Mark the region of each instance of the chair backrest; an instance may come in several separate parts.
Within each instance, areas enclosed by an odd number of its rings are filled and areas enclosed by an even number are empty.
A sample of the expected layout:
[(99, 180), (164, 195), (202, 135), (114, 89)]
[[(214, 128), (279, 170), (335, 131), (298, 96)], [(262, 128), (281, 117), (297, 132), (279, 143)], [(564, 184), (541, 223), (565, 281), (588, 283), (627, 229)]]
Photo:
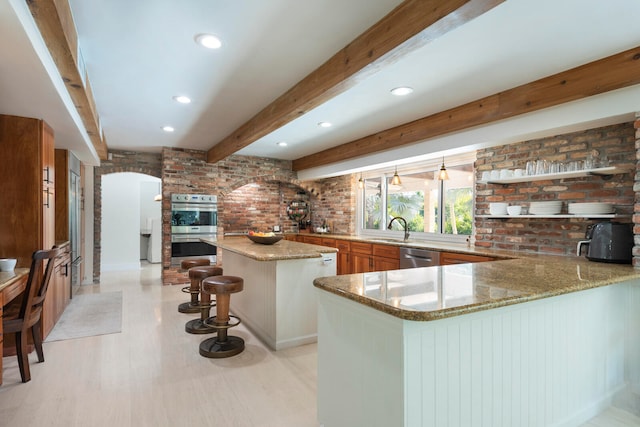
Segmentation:
[[(29, 319), (39, 320), (40, 315), (54, 266), (54, 260), (60, 251), (55, 245), (51, 250), (40, 250), (33, 253), (31, 266), (19, 314), (19, 318), (25, 319), (25, 323), (30, 323)], [(41, 274), (39, 266), (46, 260), (46, 265)]]

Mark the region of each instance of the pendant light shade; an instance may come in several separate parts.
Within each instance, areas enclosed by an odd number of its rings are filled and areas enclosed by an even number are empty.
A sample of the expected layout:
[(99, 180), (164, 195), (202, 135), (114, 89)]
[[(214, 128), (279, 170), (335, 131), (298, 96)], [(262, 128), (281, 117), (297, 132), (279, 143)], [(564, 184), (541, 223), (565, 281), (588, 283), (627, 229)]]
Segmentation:
[(400, 178), (397, 172), (397, 168), (396, 166), (394, 174), (392, 178), (391, 183), (393, 185), (401, 185), (402, 183)]
[(358, 187), (359, 189), (363, 189), (364, 187), (364, 181), (362, 177), (362, 175), (360, 175), (360, 177), (358, 181)]
[(444, 162), (444, 156), (443, 159), (442, 165), (439, 172), (438, 177), (439, 180), (449, 180), (448, 172), (447, 171)]

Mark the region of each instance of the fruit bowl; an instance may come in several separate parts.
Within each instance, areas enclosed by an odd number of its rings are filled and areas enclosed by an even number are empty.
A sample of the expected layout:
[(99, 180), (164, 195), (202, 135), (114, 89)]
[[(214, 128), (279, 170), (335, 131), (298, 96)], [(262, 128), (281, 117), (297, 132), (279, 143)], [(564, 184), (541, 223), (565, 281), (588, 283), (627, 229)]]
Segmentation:
[(252, 234), (248, 234), (247, 237), (251, 240), (256, 243), (267, 245), (271, 245), (274, 244), (283, 239), (284, 235), (280, 234), (276, 234), (263, 236), (255, 234), (251, 235)]

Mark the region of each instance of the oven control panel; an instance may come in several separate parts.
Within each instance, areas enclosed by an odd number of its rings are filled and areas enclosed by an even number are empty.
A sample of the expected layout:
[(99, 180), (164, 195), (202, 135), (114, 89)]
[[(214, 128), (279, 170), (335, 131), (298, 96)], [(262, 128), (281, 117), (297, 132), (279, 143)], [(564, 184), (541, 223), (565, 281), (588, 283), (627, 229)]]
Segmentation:
[(186, 194), (172, 194), (171, 199), (172, 202), (195, 203), (217, 203), (217, 196), (215, 195)]

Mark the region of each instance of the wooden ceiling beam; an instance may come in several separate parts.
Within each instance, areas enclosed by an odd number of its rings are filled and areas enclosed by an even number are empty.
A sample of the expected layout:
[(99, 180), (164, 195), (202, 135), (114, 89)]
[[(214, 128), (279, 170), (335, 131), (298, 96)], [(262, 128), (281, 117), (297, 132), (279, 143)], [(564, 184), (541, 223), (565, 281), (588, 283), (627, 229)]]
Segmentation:
[(332, 98), (344, 92), (383, 67), (393, 63), (405, 55), (482, 14), (503, 2), (505, 0), (405, 0), (385, 17), (359, 36), (322, 65), (221, 141), (207, 151), (207, 160), (212, 163), (223, 159), (299, 117)]
[(101, 160), (106, 160), (108, 155), (108, 148), (100, 127), (97, 111), (88, 78), (84, 70), (79, 71), (77, 54), (78, 50), (77, 43), (77, 35), (68, 0), (27, 0), (28, 6), (56, 66), (65, 84), (67, 90), (77, 110), (90, 139)]
[(349, 142), (293, 161), (292, 168), (297, 171), (334, 163), (427, 140), (427, 139), (543, 109), (614, 90), (640, 84), (640, 46), (626, 51), (547, 77), (441, 112)]

